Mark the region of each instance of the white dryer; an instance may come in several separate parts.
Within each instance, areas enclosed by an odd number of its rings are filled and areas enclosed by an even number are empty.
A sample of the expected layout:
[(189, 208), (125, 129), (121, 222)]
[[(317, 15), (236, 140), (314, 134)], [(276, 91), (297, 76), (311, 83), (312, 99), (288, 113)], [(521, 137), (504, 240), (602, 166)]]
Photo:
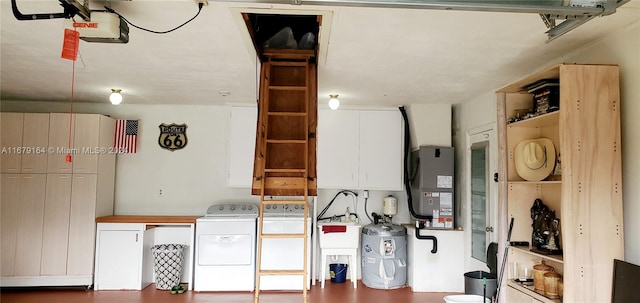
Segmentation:
[[(310, 289), (311, 274), (310, 260), (311, 242), (311, 221), (309, 218), (308, 223), (307, 253), (305, 259), (304, 248), (304, 241), (300, 238), (267, 238), (263, 239), (262, 247), (261, 270), (301, 270), (303, 267), (303, 260), (306, 259), (307, 267), (306, 288)], [(265, 206), (263, 220), (264, 220), (263, 233), (267, 234), (271, 233), (275, 234), (304, 233), (304, 210), (302, 205), (290, 205), (286, 204), (282, 205), (273, 204)], [(260, 290), (302, 290), (303, 281), (300, 275), (282, 276), (262, 276), (260, 282)]]
[(235, 203), (229, 204), (213, 205), (209, 207), (205, 216), (200, 218), (196, 219), (195, 259), (194, 272), (194, 291), (253, 291), (255, 287), (255, 270), (256, 232), (258, 212), (257, 205), (250, 203)]

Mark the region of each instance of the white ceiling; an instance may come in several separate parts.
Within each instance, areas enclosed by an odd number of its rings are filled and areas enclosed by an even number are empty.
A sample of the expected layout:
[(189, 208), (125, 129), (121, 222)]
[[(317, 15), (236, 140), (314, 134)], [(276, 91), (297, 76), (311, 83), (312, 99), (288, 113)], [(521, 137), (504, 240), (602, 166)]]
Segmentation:
[[(609, 16), (596, 18), (547, 44), (546, 28), (538, 14), (530, 14), (404, 9), (277, 5), (210, 2), (193, 22), (169, 34), (160, 35), (148, 33), (131, 27), (129, 44), (113, 44), (81, 42), (75, 68), (74, 102), (106, 102), (111, 88), (121, 88), (126, 104), (212, 104), (251, 103), (256, 101), (256, 60), (248, 46), (247, 28), (239, 21), (239, 11), (251, 8), (321, 11), (326, 15), (323, 24), (327, 45), (323, 44), (323, 57), (319, 58), (318, 93), (320, 102), (325, 102), (333, 92), (339, 94), (345, 106), (381, 106), (417, 103), (460, 103), (514, 80), (563, 54), (579, 48), (640, 20), (640, 0), (632, 0)], [(62, 19), (26, 21), (18, 21), (12, 16), (10, 0), (1, 0), (1, 100), (69, 101), (71, 97), (72, 61), (60, 59), (64, 28)], [(193, 0), (135, 0), (111, 2), (111, 7), (136, 25), (160, 31), (175, 27), (195, 15), (197, 7)], [(16, 0), (22, 14), (62, 12), (57, 0)], [(106, 2), (92, 2), (90, 9), (102, 9)], [(230, 96), (222, 96), (219, 91), (230, 91)]]

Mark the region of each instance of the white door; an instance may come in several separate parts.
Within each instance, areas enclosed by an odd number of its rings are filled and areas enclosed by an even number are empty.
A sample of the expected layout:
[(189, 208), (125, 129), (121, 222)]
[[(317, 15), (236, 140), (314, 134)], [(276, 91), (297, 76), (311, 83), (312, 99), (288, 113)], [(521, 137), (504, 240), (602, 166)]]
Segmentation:
[(486, 254), (487, 248), (491, 242), (497, 241), (497, 184), (494, 180), (494, 175), (497, 171), (497, 148), (494, 129), (492, 124), (471, 130), (467, 136), (466, 169), (466, 175), (467, 184), (466, 188), (468, 225), (471, 232), (469, 250), (471, 269), (488, 269), (485, 265), (487, 261)]
[(319, 188), (342, 189), (354, 189), (358, 188), (358, 162), (359, 144), (358, 140), (359, 132), (359, 115), (358, 111), (346, 110), (335, 111), (331, 110), (320, 110), (318, 114), (317, 172), (318, 179), (317, 183)]
[(89, 276), (93, 274), (95, 238), (95, 215), (97, 184), (97, 175), (93, 174), (74, 174), (72, 178), (72, 186), (70, 206), (69, 241), (68, 245), (67, 266), (67, 275)]
[(73, 173), (83, 173), (81, 174), (97, 173), (98, 169), (98, 154), (89, 151), (99, 146), (100, 115), (94, 114), (78, 114), (75, 119), (74, 132), (74, 141), (73, 146), (75, 153), (72, 161)]
[(360, 111), (359, 164), (359, 188), (367, 189), (390, 190), (402, 190), (403, 180), (402, 174), (403, 170), (403, 137), (401, 112), (397, 111)]
[(15, 276), (40, 276), (40, 264), (42, 253), (43, 220), (45, 208), (45, 198), (46, 178), (46, 174), (21, 174), (20, 196), (17, 231), (16, 237), (15, 272)]
[(0, 172), (5, 173), (20, 173), (21, 169), (22, 147), (24, 147), (22, 140), (23, 140), (23, 127), (24, 113), (14, 113), (2, 112), (0, 115), (0, 148), (2, 151), (0, 154)]
[(49, 113), (24, 113), (24, 122), (22, 146), (28, 148), (27, 152), (22, 154), (22, 173), (46, 173), (47, 167), (47, 159), (46, 146), (48, 145), (49, 127)]
[(72, 174), (48, 174), (46, 182), (46, 191), (43, 236), (43, 249), (47, 252), (42, 255), (41, 266), (41, 275), (66, 275), (67, 269), (67, 263), (69, 232), (71, 200)]
[[(64, 113), (51, 113), (49, 119), (49, 134), (48, 141), (47, 164), (47, 172), (52, 173), (72, 173), (72, 163), (66, 162), (66, 156), (68, 151), (71, 152), (70, 148), (74, 146), (73, 137), (74, 139), (73, 130), (74, 132), (73, 125), (75, 125), (75, 118), (76, 114), (71, 115)], [(70, 135), (70, 122), (72, 126)]]
[(140, 230), (100, 230), (98, 235), (99, 239), (97, 256), (95, 284), (97, 290), (139, 289), (141, 285), (141, 265), (142, 235)]

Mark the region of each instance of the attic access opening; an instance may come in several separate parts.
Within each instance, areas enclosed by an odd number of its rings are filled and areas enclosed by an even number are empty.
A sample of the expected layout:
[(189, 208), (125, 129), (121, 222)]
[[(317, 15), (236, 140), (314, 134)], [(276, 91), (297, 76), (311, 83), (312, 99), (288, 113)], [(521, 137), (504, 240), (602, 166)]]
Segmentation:
[(317, 57), (318, 48), (319, 32), (322, 21), (322, 15), (303, 15), (281, 14), (273, 14), (241, 13), (245, 22), (257, 54), (263, 61), (265, 51), (272, 50), (291, 52), (313, 52), (313, 57)]

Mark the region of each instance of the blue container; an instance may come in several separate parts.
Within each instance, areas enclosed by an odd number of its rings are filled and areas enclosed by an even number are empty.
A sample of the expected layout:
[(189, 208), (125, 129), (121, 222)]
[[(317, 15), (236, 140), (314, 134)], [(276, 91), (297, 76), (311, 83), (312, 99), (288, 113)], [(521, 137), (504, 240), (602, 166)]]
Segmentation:
[(331, 282), (336, 283), (343, 283), (346, 281), (346, 277), (348, 264), (331, 264), (329, 265), (330, 269), (330, 274)]

